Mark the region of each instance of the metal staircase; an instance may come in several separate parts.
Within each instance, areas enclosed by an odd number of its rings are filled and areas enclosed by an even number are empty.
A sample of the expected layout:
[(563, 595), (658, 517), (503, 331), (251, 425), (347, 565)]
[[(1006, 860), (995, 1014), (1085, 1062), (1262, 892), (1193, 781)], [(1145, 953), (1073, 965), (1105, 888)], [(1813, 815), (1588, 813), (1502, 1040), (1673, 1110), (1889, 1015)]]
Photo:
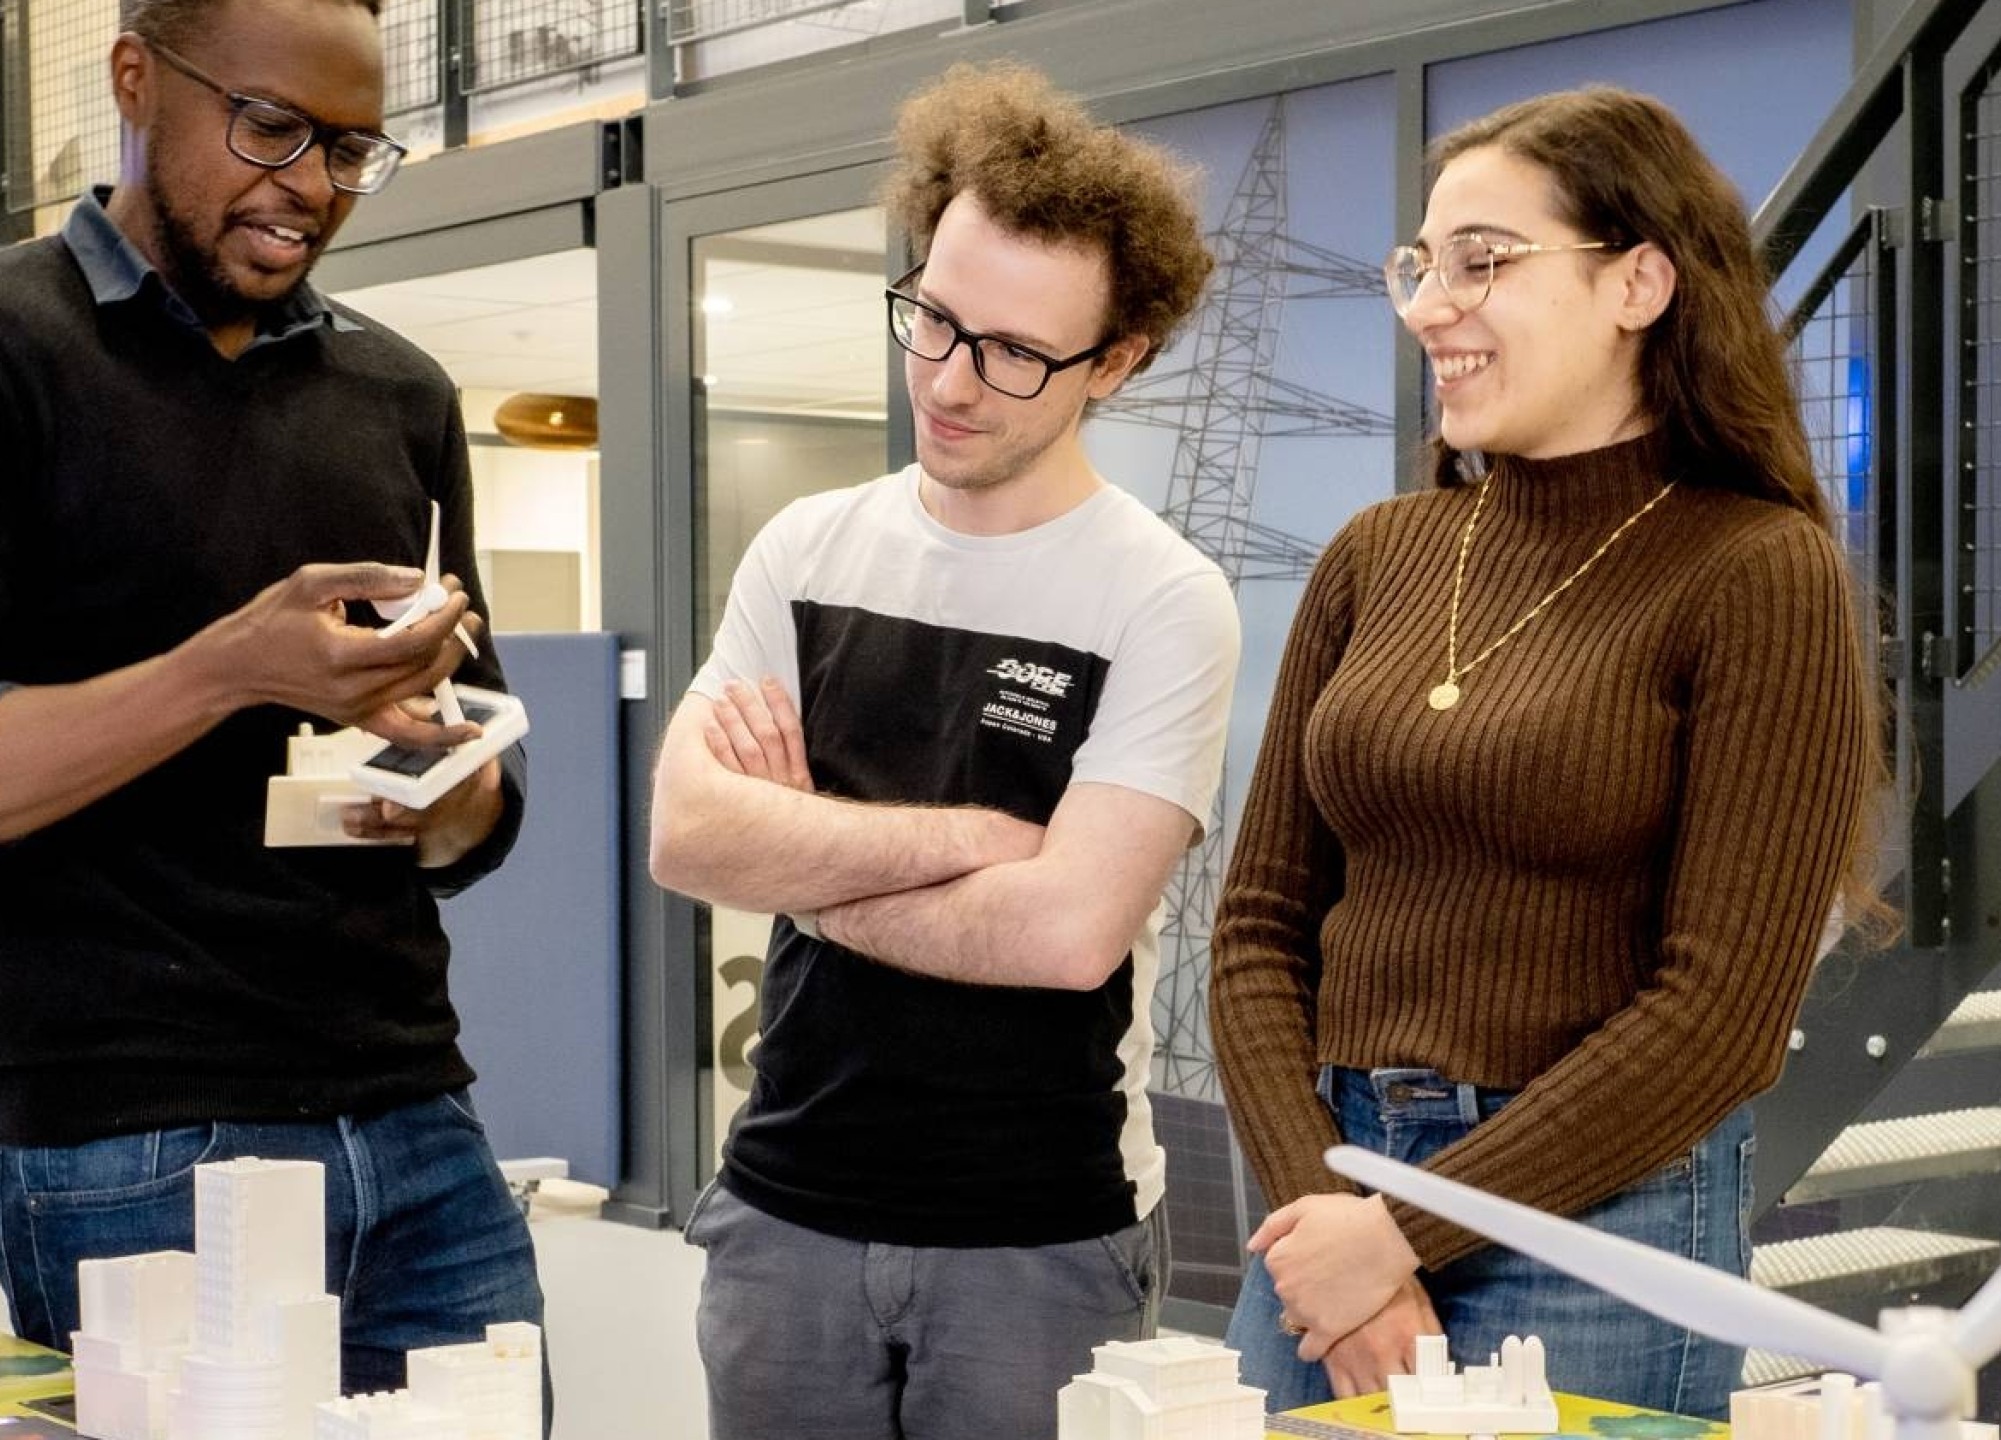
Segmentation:
[[(1900, 809), (1884, 833), (1885, 877), (1905, 920), (1899, 943), (1885, 952), (1844, 944), (1820, 964), (1800, 1016), (1784, 1078), (1757, 1103), (1759, 1143), (1753, 1279), (1860, 1320), (1891, 1304), (1957, 1304), (2001, 1265), (2001, 8), (1974, 0), (1915, 0), (1872, 54), (1816, 139), (1757, 215), (1757, 232), (1789, 312), (1801, 389), (1827, 492), (1859, 577), (1880, 607), (1875, 650), (1890, 695)], [(1746, 1379), (1778, 1380), (1808, 1367), (1753, 1351)], [(2001, 1365), (1982, 1375), (1981, 1416), (2001, 1415)]]

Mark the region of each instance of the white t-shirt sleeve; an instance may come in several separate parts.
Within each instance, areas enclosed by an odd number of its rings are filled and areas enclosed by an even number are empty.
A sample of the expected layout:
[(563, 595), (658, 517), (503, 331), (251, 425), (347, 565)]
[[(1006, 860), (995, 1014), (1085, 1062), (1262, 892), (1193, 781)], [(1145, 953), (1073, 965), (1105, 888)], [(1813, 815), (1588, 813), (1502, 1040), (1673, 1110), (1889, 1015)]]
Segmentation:
[(1228, 716), (1241, 648), (1240, 624), (1233, 596), (1221, 572), (1207, 566), (1185, 571), (1135, 605), (1112, 661), (1088, 737), (1074, 756), (1071, 780), (1115, 784), (1168, 800), (1185, 810), (1205, 828), (1221, 774), (1228, 733)]
[(714, 700), (721, 698), (723, 684), (734, 678), (755, 685), (768, 675), (776, 675), (796, 703), (800, 695), (797, 636), (791, 601), (801, 581), (800, 510), (796, 502), (766, 524), (754, 537), (736, 571), (709, 657), (690, 682), (689, 691)]

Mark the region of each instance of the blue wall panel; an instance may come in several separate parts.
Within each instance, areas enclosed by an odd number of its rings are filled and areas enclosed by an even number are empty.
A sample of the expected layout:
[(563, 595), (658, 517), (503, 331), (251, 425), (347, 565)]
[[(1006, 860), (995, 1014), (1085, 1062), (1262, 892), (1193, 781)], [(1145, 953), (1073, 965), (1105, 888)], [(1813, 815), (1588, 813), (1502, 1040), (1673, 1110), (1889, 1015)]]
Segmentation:
[(442, 906), (453, 947), (451, 989), (464, 1026), (462, 1045), (479, 1076), (473, 1095), (498, 1155), (504, 1158), (551, 1155), (568, 1159), (573, 1176), (608, 1186), (617, 1183), (620, 1116), (618, 853), (617, 640), (612, 635), (503, 635), (497, 640), (512, 691), (522, 698), (530, 716), (528, 807), (520, 841), (502, 869)]

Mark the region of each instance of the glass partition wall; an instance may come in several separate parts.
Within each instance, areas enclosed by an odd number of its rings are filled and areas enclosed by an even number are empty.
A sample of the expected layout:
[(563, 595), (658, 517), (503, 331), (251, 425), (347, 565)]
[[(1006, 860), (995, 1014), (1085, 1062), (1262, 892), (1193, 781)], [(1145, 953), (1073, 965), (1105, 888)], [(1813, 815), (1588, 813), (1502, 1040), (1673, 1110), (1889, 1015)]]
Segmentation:
[[(884, 220), (879, 208), (868, 207), (697, 237), (692, 244), (692, 301), (696, 650), (703, 655), (721, 617), (732, 575), (753, 535), (789, 501), (817, 491), (856, 484), (881, 474), (888, 467), (888, 388), (882, 292), (887, 265)], [(748, 1096), (748, 1049), (754, 1040), (769, 917), (717, 908), (709, 913), (713, 1146), (719, 1147), (734, 1114)]]

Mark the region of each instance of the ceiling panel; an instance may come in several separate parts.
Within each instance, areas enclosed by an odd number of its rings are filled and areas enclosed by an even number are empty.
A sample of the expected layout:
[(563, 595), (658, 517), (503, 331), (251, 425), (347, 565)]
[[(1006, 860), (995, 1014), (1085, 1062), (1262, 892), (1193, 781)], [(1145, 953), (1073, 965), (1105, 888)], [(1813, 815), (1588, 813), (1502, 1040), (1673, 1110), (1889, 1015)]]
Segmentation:
[[(881, 415), (886, 404), (886, 351), (880, 258), (885, 245), (881, 212), (864, 210), (736, 232), (718, 239), (715, 256), (701, 262), (702, 300), (710, 305), (669, 343), (692, 343), (697, 329), (703, 332), (700, 371), (711, 378), (711, 406), (809, 413)], [(577, 250), (339, 293), (337, 298), (404, 335), (437, 359), (460, 386), (470, 388), (597, 394), (597, 281), (595, 252)]]

